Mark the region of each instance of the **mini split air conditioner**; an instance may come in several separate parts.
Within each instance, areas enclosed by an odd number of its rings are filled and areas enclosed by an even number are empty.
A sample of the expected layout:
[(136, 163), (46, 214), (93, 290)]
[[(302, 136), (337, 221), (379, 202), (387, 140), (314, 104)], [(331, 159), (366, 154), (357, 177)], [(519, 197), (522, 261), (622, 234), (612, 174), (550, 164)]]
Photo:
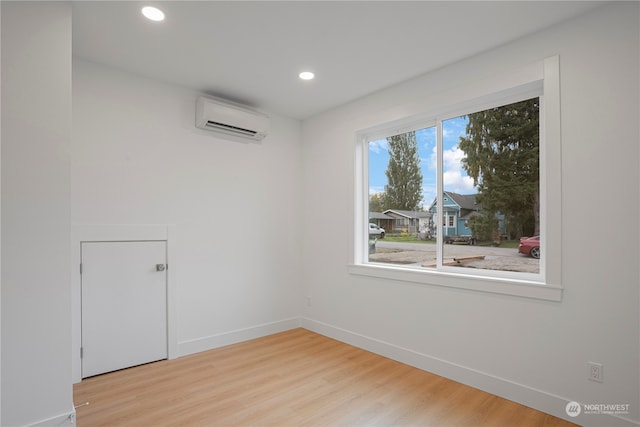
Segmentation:
[(248, 138), (254, 140), (261, 140), (268, 134), (270, 127), (270, 120), (268, 116), (240, 105), (226, 101), (201, 96), (197, 99), (196, 108), (196, 127), (238, 137)]

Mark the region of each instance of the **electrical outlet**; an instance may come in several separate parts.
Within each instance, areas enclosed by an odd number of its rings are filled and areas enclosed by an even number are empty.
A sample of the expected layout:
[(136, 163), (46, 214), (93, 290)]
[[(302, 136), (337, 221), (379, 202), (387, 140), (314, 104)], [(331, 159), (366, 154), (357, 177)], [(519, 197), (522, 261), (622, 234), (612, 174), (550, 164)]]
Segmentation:
[(602, 383), (603, 381), (603, 365), (598, 363), (590, 362), (588, 362), (588, 378), (589, 380)]

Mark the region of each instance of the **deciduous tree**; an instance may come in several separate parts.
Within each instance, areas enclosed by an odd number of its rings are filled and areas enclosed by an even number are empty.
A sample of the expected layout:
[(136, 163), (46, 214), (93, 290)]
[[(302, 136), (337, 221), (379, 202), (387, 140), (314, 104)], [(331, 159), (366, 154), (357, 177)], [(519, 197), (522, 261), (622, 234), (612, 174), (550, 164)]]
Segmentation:
[(369, 196), (369, 212), (383, 212), (385, 209), (384, 204), (384, 200), (385, 194), (383, 193), (374, 193)]
[(422, 175), (415, 131), (393, 136), (387, 138), (388, 143), (389, 161), (386, 172), (388, 183), (385, 187), (385, 195), (384, 204), (386, 208), (402, 210), (417, 211), (420, 207), (422, 200)]

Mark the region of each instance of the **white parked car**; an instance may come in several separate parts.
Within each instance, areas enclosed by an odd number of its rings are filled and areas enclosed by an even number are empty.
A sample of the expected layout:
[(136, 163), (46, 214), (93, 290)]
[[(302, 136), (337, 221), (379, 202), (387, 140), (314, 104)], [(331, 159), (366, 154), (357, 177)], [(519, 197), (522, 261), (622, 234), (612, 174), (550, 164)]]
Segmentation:
[(384, 238), (385, 234), (385, 230), (377, 225), (373, 223), (369, 223), (369, 236), (371, 237), (375, 237)]

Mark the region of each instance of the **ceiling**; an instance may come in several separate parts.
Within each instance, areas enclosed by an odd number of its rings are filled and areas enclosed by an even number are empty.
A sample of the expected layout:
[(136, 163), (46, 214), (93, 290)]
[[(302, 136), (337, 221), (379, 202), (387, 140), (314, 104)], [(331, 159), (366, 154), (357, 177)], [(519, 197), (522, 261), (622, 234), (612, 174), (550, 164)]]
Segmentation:
[[(75, 56), (169, 83), (176, 84), (296, 119), (304, 119), (371, 93), (508, 42), (583, 13), (603, 3), (592, 1), (500, 1), (494, 2), (462, 1), (169, 1), (73, 1), (73, 52)], [(141, 7), (150, 4), (161, 8), (167, 16), (164, 22), (147, 21), (140, 13)], [(317, 77), (309, 82), (296, 77), (303, 70), (313, 71)]]

